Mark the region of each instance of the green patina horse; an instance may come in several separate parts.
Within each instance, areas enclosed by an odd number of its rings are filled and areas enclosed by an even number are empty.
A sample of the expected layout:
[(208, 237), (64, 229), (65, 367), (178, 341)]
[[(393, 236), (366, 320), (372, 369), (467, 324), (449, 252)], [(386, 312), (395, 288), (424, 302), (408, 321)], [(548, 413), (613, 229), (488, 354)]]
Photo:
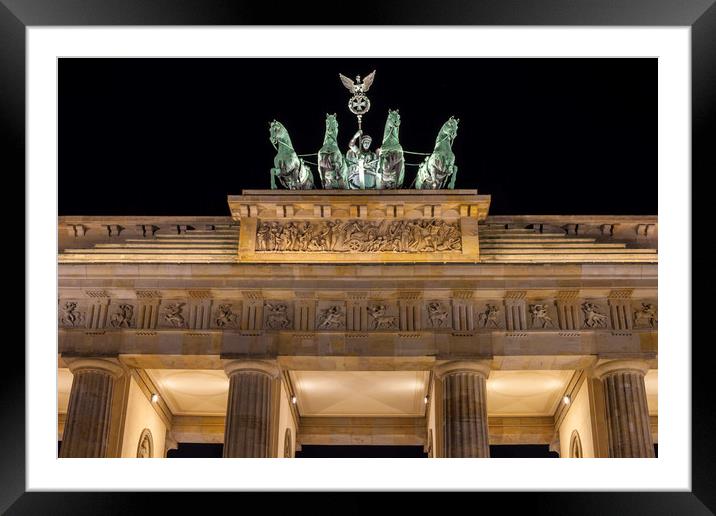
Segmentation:
[(383, 141), (377, 153), (379, 160), (378, 168), (379, 172), (376, 183), (376, 189), (396, 189), (402, 187), (404, 179), (404, 170), (405, 168), (403, 150), (399, 142), (399, 136), (400, 116), (397, 109), (396, 111), (389, 110), (389, 112), (384, 131)]
[(277, 189), (276, 178), (278, 178), (281, 185), (288, 189), (295, 190), (310, 189), (314, 189), (314, 182), (311, 170), (295, 152), (286, 128), (279, 122), (275, 120), (270, 123), (270, 140), (276, 149), (277, 153), (274, 159), (274, 168), (271, 169), (271, 189)]
[(342, 153), (339, 148), (337, 141), (338, 131), (338, 123), (335, 114), (326, 114), (326, 129), (323, 144), (318, 153), (318, 169), (320, 178), (324, 189), (342, 189), (346, 188), (346, 182), (347, 166)]
[(418, 168), (416, 183), (416, 189), (440, 189), (445, 187), (449, 180), (447, 188), (454, 189), (455, 182), (457, 171), (457, 166), (455, 166), (455, 156), (452, 150), (452, 144), (457, 133), (459, 119), (451, 117), (442, 127), (436, 139), (434, 150)]

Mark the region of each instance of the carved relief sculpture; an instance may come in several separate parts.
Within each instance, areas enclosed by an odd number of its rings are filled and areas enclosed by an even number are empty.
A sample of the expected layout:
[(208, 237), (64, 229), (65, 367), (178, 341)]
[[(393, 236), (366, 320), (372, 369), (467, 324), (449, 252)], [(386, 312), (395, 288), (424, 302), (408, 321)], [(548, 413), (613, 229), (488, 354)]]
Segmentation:
[(499, 328), (499, 321), (498, 317), (500, 312), (499, 308), (495, 305), (487, 304), (485, 311), (479, 313), (478, 320), (479, 327), (485, 328), (490, 327)]
[(70, 301), (71, 302), (66, 302), (62, 308), (61, 323), (63, 326), (74, 327), (79, 327), (83, 325), (85, 319), (83, 313), (79, 312), (78, 308), (78, 303)]
[(396, 252), (410, 253), (460, 251), (462, 247), (459, 223), (451, 223), (438, 219), (418, 219), (416, 220), (396, 220), (372, 221), (360, 220), (317, 222), (312, 221), (294, 222), (263, 221), (257, 227), (255, 251), (260, 252)]
[(221, 328), (228, 327), (238, 327), (238, 318), (237, 314), (233, 313), (231, 304), (221, 304), (218, 309), (216, 315), (215, 322), (217, 326)]
[(543, 304), (537, 304), (533, 305), (530, 305), (530, 311), (532, 318), (532, 328), (540, 328), (553, 327), (554, 325), (553, 321), (549, 315), (547, 309), (547, 305)]
[(283, 303), (266, 303), (264, 309), (266, 316), (266, 327), (273, 329), (284, 329), (290, 327), (290, 321), (288, 317), (288, 306)]
[(607, 323), (607, 316), (599, 311), (599, 307), (595, 304), (590, 302), (586, 302), (582, 304), (582, 309), (585, 314), (585, 325), (590, 328), (599, 327), (606, 327)]
[(343, 327), (345, 324), (345, 311), (343, 306), (339, 305), (335, 305), (320, 311), (319, 318), (319, 329), (337, 329)]
[(183, 307), (186, 303), (179, 302), (168, 304), (164, 309), (164, 320), (170, 325), (174, 327), (183, 327), (185, 323), (183, 315)]
[(153, 458), (153, 442), (151, 432), (147, 427), (141, 433), (137, 450), (137, 458)]
[(392, 329), (397, 328), (397, 317), (386, 315), (387, 309), (385, 305), (379, 304), (375, 305), (367, 306), (367, 310), (373, 321), (373, 329)]
[(650, 303), (641, 303), (641, 308), (634, 313), (635, 321), (635, 326), (640, 327), (648, 327), (652, 328), (656, 327), (657, 322), (656, 313), (656, 309), (654, 305)]
[(120, 304), (118, 307), (119, 310), (113, 314), (110, 320), (110, 326), (116, 328), (129, 328), (133, 326), (134, 322), (134, 307), (129, 304)]
[(442, 306), (439, 302), (431, 302), (427, 304), (428, 316), (432, 327), (437, 328), (445, 326), (448, 313)]

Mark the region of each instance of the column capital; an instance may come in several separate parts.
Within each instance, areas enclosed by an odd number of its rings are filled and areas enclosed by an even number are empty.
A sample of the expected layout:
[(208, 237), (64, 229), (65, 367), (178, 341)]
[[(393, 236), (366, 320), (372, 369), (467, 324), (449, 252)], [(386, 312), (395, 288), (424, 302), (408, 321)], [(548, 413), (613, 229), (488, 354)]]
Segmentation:
[(109, 375), (115, 378), (121, 377), (125, 371), (123, 367), (117, 359), (111, 358), (81, 357), (64, 357), (64, 360), (73, 375), (83, 371), (98, 371)]
[(273, 378), (278, 378), (280, 374), (280, 369), (276, 360), (256, 360), (236, 359), (234, 360), (222, 360), (225, 372), (230, 378), (232, 374), (244, 371), (245, 372), (261, 372)]
[(613, 373), (632, 371), (638, 372), (644, 375), (648, 372), (649, 368), (647, 361), (636, 359), (614, 359), (612, 360), (607, 360), (600, 363), (594, 368), (594, 376), (599, 379), (601, 379), (607, 375)]
[(453, 374), (467, 372), (475, 373), (480, 375), (487, 379), (489, 376), (491, 369), (491, 360), (484, 360), (464, 361), (460, 361), (451, 361), (440, 363), (434, 367), (434, 372), (438, 378), (442, 378), (448, 375)]

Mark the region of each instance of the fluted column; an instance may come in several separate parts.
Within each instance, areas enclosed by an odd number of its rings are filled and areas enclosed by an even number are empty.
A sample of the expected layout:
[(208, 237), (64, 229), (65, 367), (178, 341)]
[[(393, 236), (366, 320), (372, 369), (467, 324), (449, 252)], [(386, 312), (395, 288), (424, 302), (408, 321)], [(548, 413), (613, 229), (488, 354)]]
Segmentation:
[(115, 380), (123, 374), (124, 370), (117, 361), (111, 359), (85, 358), (70, 359), (66, 359), (73, 376), (68, 409), (60, 452), (60, 457), (106, 457), (109, 435), (112, 398)]
[(225, 370), (230, 382), (224, 440), (224, 457), (242, 457), (261, 458), (270, 456), (271, 438), (271, 420), (273, 389), (273, 384), (279, 376), (279, 370), (276, 364), (270, 361), (235, 360), (226, 363)]
[(457, 361), (445, 363), (435, 368), (435, 373), (442, 382), (442, 409), (443, 457), (451, 458), (464, 457), (489, 457), (489, 440), (486, 395), (486, 381), (490, 372), (489, 363), (480, 361)]
[(650, 428), (644, 377), (649, 368), (646, 362), (637, 360), (612, 360), (601, 364), (595, 370), (595, 376), (603, 382), (604, 389), (610, 457), (654, 457), (654, 450)]

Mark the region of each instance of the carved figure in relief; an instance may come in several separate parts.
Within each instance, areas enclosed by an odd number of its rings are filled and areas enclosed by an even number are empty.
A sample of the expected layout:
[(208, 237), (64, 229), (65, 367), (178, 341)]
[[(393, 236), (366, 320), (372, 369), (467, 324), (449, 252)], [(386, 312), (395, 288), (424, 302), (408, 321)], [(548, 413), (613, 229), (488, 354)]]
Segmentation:
[(215, 321), (217, 326), (221, 328), (228, 327), (234, 327), (238, 326), (238, 318), (237, 314), (233, 313), (231, 304), (223, 304), (218, 307)]
[(373, 329), (390, 329), (397, 328), (397, 317), (386, 315), (387, 307), (381, 304), (366, 307), (373, 320)]
[(345, 313), (343, 307), (340, 305), (335, 305), (321, 311), (319, 315), (319, 329), (336, 329), (344, 326)]
[(139, 444), (137, 450), (137, 458), (152, 458), (152, 452), (153, 446), (151, 434), (149, 430), (145, 429), (141, 435)]
[(443, 327), (445, 324), (448, 316), (448, 312), (442, 308), (441, 303), (437, 302), (431, 302), (427, 304), (428, 315), (429, 319), (432, 326), (436, 328), (439, 327)]
[(599, 311), (599, 307), (595, 304), (590, 302), (586, 302), (582, 304), (582, 309), (585, 314), (585, 325), (590, 328), (595, 327), (605, 327), (607, 323), (607, 316)]
[(81, 326), (84, 322), (85, 318), (83, 313), (79, 312), (78, 307), (78, 303), (70, 301), (71, 302), (66, 302), (62, 308), (62, 312), (61, 321), (62, 325), (70, 327), (77, 327)]
[(499, 328), (499, 321), (498, 317), (500, 311), (495, 305), (487, 304), (485, 310), (479, 313), (478, 322), (479, 326), (484, 328), (488, 327), (492, 327)]
[(177, 327), (183, 327), (185, 322), (182, 314), (185, 303), (176, 302), (178, 303), (169, 303), (164, 309), (164, 318), (166, 322), (172, 326)]
[(553, 327), (554, 325), (553, 321), (548, 313), (547, 305), (543, 304), (537, 304), (533, 305), (530, 305), (530, 312), (532, 316), (532, 327), (539, 328)]
[(113, 314), (110, 321), (110, 326), (117, 328), (128, 328), (132, 326), (133, 322), (133, 311), (134, 307), (129, 304), (122, 304), (118, 306), (119, 311)]
[(641, 308), (635, 312), (635, 325), (641, 327), (647, 326), (652, 328), (656, 326), (657, 322), (656, 315), (656, 309), (654, 305), (650, 303), (641, 303)]
[(283, 303), (266, 303), (264, 308), (266, 315), (266, 326), (271, 329), (284, 329), (290, 327), (290, 321), (288, 317), (288, 306)]
[(418, 219), (416, 220), (384, 220), (380, 221), (362, 220), (350, 220), (346, 222), (336, 220), (315, 222), (311, 221), (295, 222), (262, 221), (257, 226), (255, 251), (260, 252), (402, 252), (410, 253), (425, 252), (449, 252), (462, 250), (459, 222), (450, 223), (440, 219)]

